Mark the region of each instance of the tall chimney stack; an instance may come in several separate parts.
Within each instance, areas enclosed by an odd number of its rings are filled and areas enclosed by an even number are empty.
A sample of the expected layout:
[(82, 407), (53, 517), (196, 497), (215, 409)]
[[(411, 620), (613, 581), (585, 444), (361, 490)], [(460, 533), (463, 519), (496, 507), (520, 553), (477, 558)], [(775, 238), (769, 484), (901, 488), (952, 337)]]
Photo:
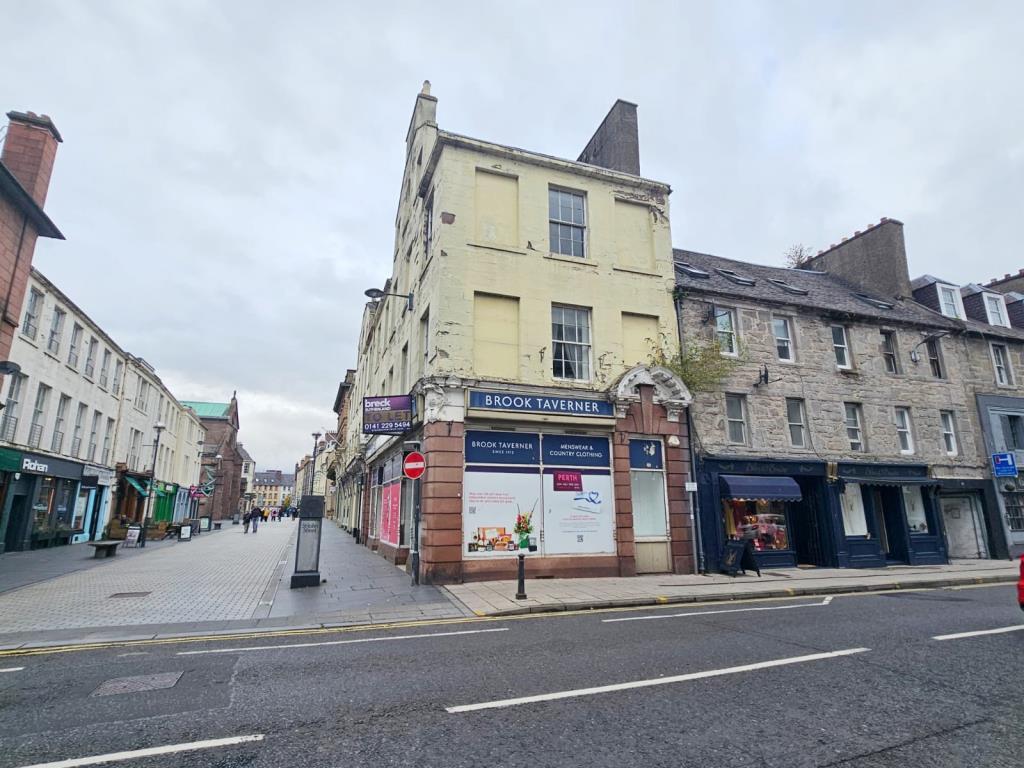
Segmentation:
[(18, 180), (40, 208), (44, 207), (58, 144), (62, 142), (62, 138), (52, 120), (46, 115), (39, 116), (32, 112), (7, 112), (9, 123), (0, 160)]

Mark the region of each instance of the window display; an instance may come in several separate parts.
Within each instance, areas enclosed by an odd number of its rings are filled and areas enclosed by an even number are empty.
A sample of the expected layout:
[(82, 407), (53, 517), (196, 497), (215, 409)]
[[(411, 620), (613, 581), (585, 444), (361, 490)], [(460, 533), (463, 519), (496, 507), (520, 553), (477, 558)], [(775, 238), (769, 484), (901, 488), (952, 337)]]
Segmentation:
[(37, 494), (33, 506), (33, 531), (41, 533), (50, 531), (49, 519), (56, 482), (54, 478), (46, 477), (40, 481)]
[(789, 550), (789, 541), (786, 508), (787, 503), (782, 501), (722, 499), (726, 537), (730, 539), (751, 539), (755, 551)]
[(844, 529), (846, 536), (868, 536), (868, 531), (861, 487), (858, 483), (851, 483), (847, 482), (841, 497), (841, 503)]
[(930, 532), (929, 526), (926, 514), (922, 492), (920, 486), (903, 486), (902, 489), (908, 527), (911, 534), (926, 534)]

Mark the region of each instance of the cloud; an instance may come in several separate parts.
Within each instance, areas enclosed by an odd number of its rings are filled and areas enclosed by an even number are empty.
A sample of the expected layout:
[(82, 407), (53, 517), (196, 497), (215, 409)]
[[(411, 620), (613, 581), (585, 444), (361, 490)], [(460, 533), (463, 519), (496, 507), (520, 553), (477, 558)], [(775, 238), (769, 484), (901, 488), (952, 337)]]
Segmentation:
[(644, 175), (672, 183), (673, 237), (677, 245), (778, 265), (792, 242), (821, 248), (885, 215), (905, 221), (911, 268), (968, 283), (1020, 268), (1015, 229), (1024, 212), (1023, 53), (1015, 34), (1024, 22), (1024, 4), (992, 1), (980, 7), (954, 2), (643, 2), (372, 4), (236, 2), (140, 3), (124, 0), (78, 3), (38, 0), (5, 9), (5, 75), (0, 82), (0, 106), (51, 113), (63, 135), (47, 208), (69, 240), (39, 244), (35, 263), (125, 347), (151, 361), (179, 397), (223, 400), (239, 390), (243, 440), (260, 467), (290, 467), (307, 448), (308, 433), (332, 425), (331, 404), (345, 369), (353, 366), (365, 287), (382, 285), (390, 272), (406, 130), (415, 95), (424, 79), (432, 80), (440, 126), (454, 131), (574, 159), (616, 97), (638, 102)]

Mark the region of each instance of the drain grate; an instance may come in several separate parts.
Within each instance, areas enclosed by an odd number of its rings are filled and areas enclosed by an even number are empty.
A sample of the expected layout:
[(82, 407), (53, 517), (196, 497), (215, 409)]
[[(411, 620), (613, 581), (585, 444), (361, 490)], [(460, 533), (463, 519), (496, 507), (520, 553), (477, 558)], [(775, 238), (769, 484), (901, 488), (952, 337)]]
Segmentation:
[(174, 686), (182, 676), (183, 671), (110, 679), (101, 684), (90, 696), (97, 697), (142, 692), (170, 688)]
[(143, 597), (147, 596), (152, 593), (148, 591), (143, 592), (127, 592), (115, 593), (109, 596), (111, 598), (124, 598)]

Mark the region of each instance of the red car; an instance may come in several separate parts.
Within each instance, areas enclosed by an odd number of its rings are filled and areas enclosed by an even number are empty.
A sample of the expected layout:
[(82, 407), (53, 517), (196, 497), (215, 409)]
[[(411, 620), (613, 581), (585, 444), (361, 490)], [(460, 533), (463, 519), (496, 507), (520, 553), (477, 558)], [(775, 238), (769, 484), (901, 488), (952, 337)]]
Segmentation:
[(1020, 576), (1017, 587), (1019, 604), (1022, 610), (1024, 610), (1024, 555), (1021, 556), (1020, 563)]

